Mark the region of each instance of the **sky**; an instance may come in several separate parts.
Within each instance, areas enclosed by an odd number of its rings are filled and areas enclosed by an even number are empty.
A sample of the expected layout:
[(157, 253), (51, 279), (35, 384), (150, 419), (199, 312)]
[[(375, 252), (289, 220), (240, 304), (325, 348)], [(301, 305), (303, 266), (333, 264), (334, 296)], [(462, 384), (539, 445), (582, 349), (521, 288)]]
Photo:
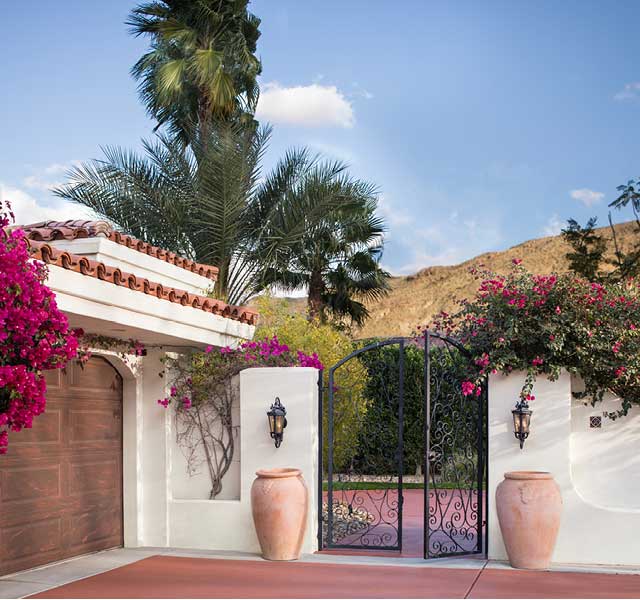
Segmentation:
[[(268, 172), (289, 147), (306, 146), (328, 158), (348, 161), (352, 175), (375, 183), (379, 190), (379, 209), (387, 224), (383, 265), (395, 274), (407, 274), (431, 265), (454, 264), (486, 251), (504, 249), (528, 239), (557, 233), (571, 216), (582, 222), (593, 215), (604, 225), (617, 186), (640, 174), (638, 147), (640, 116), (640, 3), (591, 1), (405, 0), (400, 3), (375, 0), (254, 0), (249, 7), (262, 21), (258, 52), (263, 64), (258, 120), (271, 123), (274, 131), (263, 169)], [(153, 125), (140, 102), (129, 69), (148, 46), (147, 39), (131, 37), (124, 22), (135, 1), (117, 0), (24, 0), (3, 4), (3, 34), (0, 38), (0, 198), (13, 200), (19, 222), (83, 217), (83, 209), (53, 197), (48, 188), (64, 181), (66, 170), (75, 163), (102, 156), (104, 146), (140, 149), (140, 139), (152, 136)], [(615, 212), (615, 221), (627, 220), (628, 214)]]

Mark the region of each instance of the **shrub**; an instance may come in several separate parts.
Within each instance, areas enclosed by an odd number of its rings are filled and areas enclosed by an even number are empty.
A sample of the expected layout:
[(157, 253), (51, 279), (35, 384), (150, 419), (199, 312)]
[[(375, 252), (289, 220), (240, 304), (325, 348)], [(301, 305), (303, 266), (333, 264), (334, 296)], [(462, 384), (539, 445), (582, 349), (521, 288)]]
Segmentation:
[[(467, 452), (473, 454), (477, 438), (476, 431), (478, 415), (476, 402), (464, 401), (458, 382), (463, 381), (469, 359), (455, 348), (435, 345), (430, 348), (431, 397), (430, 401), (432, 425), (431, 440), (431, 476), (448, 482), (469, 483), (472, 479), (456, 460), (456, 454)], [(353, 467), (359, 474), (374, 475), (395, 475), (397, 471), (399, 374), (399, 346), (395, 344), (369, 350), (360, 355), (368, 373), (365, 395), (368, 400), (368, 408), (360, 434), (358, 453)], [(421, 339), (405, 345), (404, 355), (403, 408), (403, 471), (406, 476), (421, 472), (425, 454), (424, 436), (426, 392), (424, 378), (424, 346)], [(454, 424), (454, 419), (465, 425)], [(452, 435), (457, 429), (458, 435)]]
[(463, 395), (477, 394), (480, 379), (490, 373), (508, 374), (515, 370), (526, 371), (526, 379), (520, 395), (523, 399), (534, 400), (533, 389), (537, 375), (545, 375), (554, 381), (563, 369), (582, 377), (586, 391), (575, 395), (580, 398), (590, 398), (593, 403), (601, 400), (607, 391), (622, 399), (621, 410), (609, 415), (613, 418), (627, 413), (632, 404), (640, 402), (640, 297), (638, 283), (632, 280), (609, 283), (593, 283), (571, 274), (534, 275), (528, 272), (515, 260), (512, 270), (505, 277), (484, 271), (476, 273), (481, 282), (478, 292), (472, 300), (463, 302), (460, 310), (454, 316), (443, 313), (436, 319), (435, 326), (449, 334), (457, 337), (471, 350), (476, 369), (469, 369), (462, 387)]
[(8, 431), (18, 432), (24, 428), (32, 427), (33, 419), (44, 412), (46, 404), (46, 383), (42, 371), (61, 368), (76, 355), (77, 341), (74, 333), (70, 332), (66, 316), (58, 310), (53, 292), (44, 283), (47, 276), (46, 266), (29, 260), (28, 243), (20, 229), (9, 231), (8, 227), (13, 218), (8, 202), (6, 208), (0, 204), (0, 454), (6, 453), (8, 445)]

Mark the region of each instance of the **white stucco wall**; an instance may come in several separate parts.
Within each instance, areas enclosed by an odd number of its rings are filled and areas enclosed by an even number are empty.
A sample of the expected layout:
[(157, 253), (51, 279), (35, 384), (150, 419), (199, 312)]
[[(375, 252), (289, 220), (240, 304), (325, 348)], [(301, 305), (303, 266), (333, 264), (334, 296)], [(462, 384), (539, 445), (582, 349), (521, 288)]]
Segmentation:
[[(174, 440), (169, 444), (170, 448), (171, 471), (170, 486), (171, 498), (177, 500), (208, 500), (210, 496), (211, 482), (206, 465), (204, 452), (201, 447), (194, 452), (195, 460), (201, 464), (195, 473), (189, 473), (188, 465), (184, 450), (175, 444), (175, 430), (172, 428)], [(233, 429), (234, 451), (231, 464), (223, 479), (222, 491), (216, 496), (216, 500), (239, 500), (241, 489), (241, 468), (240, 407), (239, 397), (233, 401), (231, 412)], [(175, 429), (175, 418), (170, 425)], [(239, 377), (237, 382), (239, 387)]]
[[(119, 369), (125, 380), (124, 435), (125, 547), (153, 546), (260, 552), (251, 514), (250, 491), (257, 470), (262, 468), (295, 467), (301, 469), (309, 491), (309, 514), (302, 552), (309, 553), (317, 550), (317, 466), (318, 444), (317, 412), (318, 406), (317, 370), (310, 368), (250, 368), (240, 374), (239, 429), (239, 461), (223, 483), (235, 498), (208, 500), (208, 482), (200, 476), (190, 479), (185, 472), (186, 464), (180, 448), (176, 445), (171, 412), (158, 405), (156, 400), (166, 395), (166, 379), (157, 376), (163, 369), (161, 350), (154, 350), (140, 360), (134, 375), (121, 365)], [(287, 409), (288, 424), (281, 447), (276, 449), (270, 437), (266, 412), (277, 395)]]
[[(603, 417), (603, 412), (616, 412), (620, 407), (621, 401), (612, 395), (606, 395), (603, 401), (594, 406), (574, 399), (572, 403), (571, 428), (571, 442), (570, 447), (573, 485), (578, 493), (586, 500), (596, 505), (619, 509), (640, 510), (640, 454), (637, 450), (640, 442), (640, 407), (634, 406), (627, 416), (614, 420)], [(591, 416), (601, 417), (601, 428), (590, 428)], [(572, 378), (572, 391), (582, 391), (583, 387), (580, 381)]]
[[(521, 452), (514, 436), (511, 413), (524, 380), (524, 374), (515, 373), (508, 377), (492, 376), (489, 387), (489, 558), (503, 560), (507, 558), (499, 527), (495, 505), (495, 489), (502, 480), (504, 472), (516, 470), (536, 470), (551, 471), (561, 490), (564, 505), (561, 525), (553, 561), (559, 563), (618, 565), (640, 565), (640, 498), (638, 491), (640, 476), (640, 460), (637, 450), (640, 439), (640, 418), (637, 412), (625, 419), (613, 422), (604, 420), (601, 430), (588, 427), (588, 415), (601, 415), (608, 406), (585, 407), (571, 397), (572, 381), (568, 373), (563, 373), (556, 383), (541, 378), (536, 382), (530, 436)], [(617, 401), (610, 397), (606, 402), (613, 407)]]
[(67, 315), (72, 326), (81, 327), (88, 332), (123, 338), (132, 337), (140, 340), (147, 344), (161, 344), (178, 346), (203, 347), (210, 344), (215, 346), (236, 345), (239, 339), (252, 339), (256, 327), (188, 306), (185, 306), (80, 274), (74, 271), (50, 265), (47, 285), (55, 292), (58, 305)]

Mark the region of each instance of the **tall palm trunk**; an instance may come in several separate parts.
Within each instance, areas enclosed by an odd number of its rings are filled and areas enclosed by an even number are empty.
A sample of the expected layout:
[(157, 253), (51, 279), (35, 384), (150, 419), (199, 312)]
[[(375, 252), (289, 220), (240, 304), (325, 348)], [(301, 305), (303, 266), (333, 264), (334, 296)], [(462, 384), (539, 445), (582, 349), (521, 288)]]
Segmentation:
[(211, 118), (210, 105), (206, 91), (201, 90), (198, 105), (198, 124), (201, 143), (205, 152), (208, 144), (208, 138)]
[(228, 287), (230, 267), (230, 260), (226, 259), (217, 264), (219, 271), (214, 287), (214, 294), (217, 299), (227, 302), (229, 298), (229, 291)]
[(322, 318), (323, 314), (322, 308), (323, 304), (322, 296), (324, 289), (324, 284), (321, 271), (314, 269), (311, 273), (309, 282), (308, 301), (308, 316), (309, 320), (313, 320), (317, 318)]

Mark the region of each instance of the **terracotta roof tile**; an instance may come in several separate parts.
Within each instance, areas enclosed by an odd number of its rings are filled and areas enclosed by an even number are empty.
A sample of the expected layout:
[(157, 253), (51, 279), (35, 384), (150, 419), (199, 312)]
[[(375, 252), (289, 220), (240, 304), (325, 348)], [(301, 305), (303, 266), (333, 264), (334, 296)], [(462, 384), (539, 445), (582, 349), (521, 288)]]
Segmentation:
[(195, 308), (254, 326), (257, 322), (258, 313), (244, 307), (229, 305), (221, 301), (160, 284), (124, 271), (118, 268), (55, 248), (44, 242), (29, 239), (29, 251), (34, 258), (47, 264), (56, 266), (73, 271), (116, 285), (156, 297), (160, 299)]
[(30, 240), (45, 242), (60, 240), (71, 240), (95, 237), (102, 237), (124, 246), (187, 270), (215, 281), (218, 271), (216, 267), (195, 262), (169, 251), (137, 239), (131, 236), (114, 230), (112, 226), (106, 221), (76, 220), (68, 220), (66, 221), (45, 221), (37, 223), (19, 226)]

